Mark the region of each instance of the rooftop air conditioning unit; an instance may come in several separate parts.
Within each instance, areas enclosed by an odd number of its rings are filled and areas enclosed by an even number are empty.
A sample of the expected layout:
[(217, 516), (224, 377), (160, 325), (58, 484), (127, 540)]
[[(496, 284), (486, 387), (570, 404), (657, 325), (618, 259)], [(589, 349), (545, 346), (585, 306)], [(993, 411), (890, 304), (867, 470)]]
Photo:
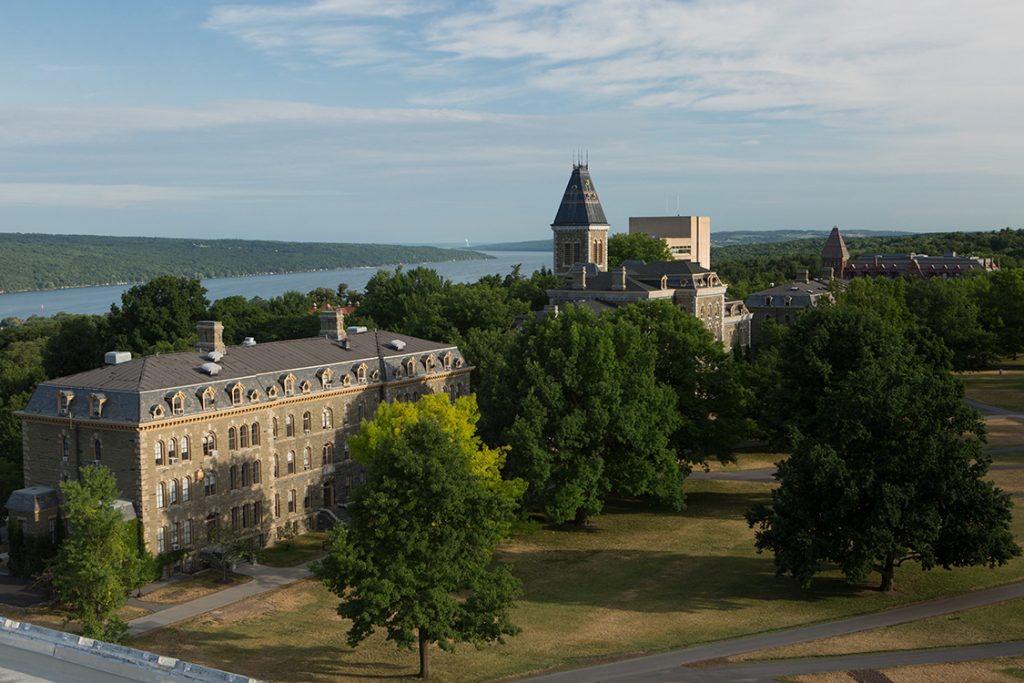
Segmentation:
[(403, 350), (406, 346), (406, 342), (398, 339), (393, 339), (387, 344), (392, 348), (399, 351)]
[(221, 366), (216, 363), (212, 362), (208, 362), (200, 365), (200, 371), (206, 374), (213, 376), (217, 375), (222, 370)]
[(210, 351), (206, 354), (206, 358), (215, 363), (219, 362), (224, 356), (223, 352), (217, 351)]
[(242, 346), (249, 347), (256, 345), (256, 340), (252, 337), (245, 337), (242, 343)]
[(351, 335), (361, 334), (367, 332), (367, 327), (363, 326), (348, 326), (347, 329), (347, 333)]
[(130, 361), (132, 357), (131, 352), (123, 351), (111, 351), (106, 353), (105, 354), (104, 359), (106, 365), (116, 365)]

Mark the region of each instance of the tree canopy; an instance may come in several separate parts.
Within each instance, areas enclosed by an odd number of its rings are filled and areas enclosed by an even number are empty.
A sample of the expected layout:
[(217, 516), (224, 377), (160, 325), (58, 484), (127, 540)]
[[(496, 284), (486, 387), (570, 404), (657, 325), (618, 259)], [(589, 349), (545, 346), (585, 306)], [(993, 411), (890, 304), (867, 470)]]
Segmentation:
[(1003, 563), (1021, 552), (1009, 530), (1012, 504), (1008, 496), (983, 480), (991, 460), (983, 453), (984, 426), (976, 412), (962, 404), (963, 386), (905, 331), (886, 323), (879, 315), (847, 305), (814, 308), (796, 319), (782, 343), (777, 410), (786, 413), (794, 448), (790, 458), (778, 466), (779, 487), (772, 492), (772, 504), (749, 511), (747, 521), (756, 528), (756, 548), (774, 552), (777, 571), (792, 574), (802, 585), (831, 564), (839, 565), (848, 578), (859, 582), (871, 571), (880, 571), (882, 590), (893, 590), (895, 568), (910, 560), (925, 568)]
[(673, 260), (666, 242), (660, 238), (652, 237), (644, 233), (617, 233), (610, 236), (608, 240), (608, 268), (618, 267), (626, 260), (641, 260), (649, 263)]
[(493, 562), (493, 550), (509, 528), (515, 502), (480, 482), (481, 477), (473, 472), (465, 441), (452, 435), (452, 424), (444, 425), (444, 417), (427, 411), (412, 422), (401, 409), (390, 417), (402, 426), (387, 432), (380, 431), (362, 443), (362, 457), (367, 458), (367, 482), (356, 489), (349, 505), (351, 524), (337, 526), (330, 534), (329, 555), (313, 568), (316, 576), (341, 599), (337, 612), (352, 622), (346, 641), (354, 647), (378, 628), (386, 629), (387, 638), (401, 647), (420, 646), (420, 676), (429, 677), (428, 646), (432, 642), (449, 651), (459, 642), (482, 644), (502, 641), (504, 636), (518, 633), (508, 614), (521, 586), (506, 567)]

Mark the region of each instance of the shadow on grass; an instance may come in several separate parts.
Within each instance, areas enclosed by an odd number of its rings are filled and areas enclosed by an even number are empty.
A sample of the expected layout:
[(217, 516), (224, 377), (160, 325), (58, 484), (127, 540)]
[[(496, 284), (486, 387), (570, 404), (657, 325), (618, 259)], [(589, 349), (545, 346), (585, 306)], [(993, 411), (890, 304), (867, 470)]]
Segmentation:
[[(304, 646), (290, 644), (277, 646), (262, 640), (257, 650), (253, 650), (253, 637), (228, 630), (215, 630), (202, 632), (200, 647), (205, 657), (193, 650), (186, 652), (172, 652), (160, 647), (160, 643), (134, 642), (129, 646), (146, 648), (158, 653), (168, 652), (174, 656), (191, 661), (205, 660), (209, 665), (234, 673), (266, 680), (293, 682), (302, 682), (329, 678), (356, 677), (364, 679), (416, 679), (418, 672), (418, 659), (413, 651), (405, 652), (394, 647), (395, 656), (408, 656), (410, 664), (406, 665), (398, 664), (393, 661), (351, 661), (358, 654), (344, 642), (344, 630), (339, 630), (338, 642)], [(162, 642), (174, 642), (173, 638), (167, 640), (167, 632)]]

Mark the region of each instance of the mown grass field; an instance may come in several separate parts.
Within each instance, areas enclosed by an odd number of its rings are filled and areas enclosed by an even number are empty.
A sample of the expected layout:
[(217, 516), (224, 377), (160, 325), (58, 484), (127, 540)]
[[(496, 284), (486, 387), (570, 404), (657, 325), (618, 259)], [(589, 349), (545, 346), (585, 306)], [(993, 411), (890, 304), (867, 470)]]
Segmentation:
[(1003, 363), (1004, 367), (1002, 375), (996, 370), (966, 373), (959, 375), (964, 384), (967, 397), (994, 406), (1017, 412), (1024, 412), (1024, 368), (1019, 364)]
[[(768, 485), (737, 482), (688, 481), (688, 509), (682, 512), (652, 511), (626, 504), (611, 508), (583, 530), (541, 529), (503, 545), (498, 560), (509, 563), (524, 585), (524, 595), (513, 616), (524, 631), (503, 645), (478, 650), (464, 644), (453, 654), (436, 651), (431, 664), (438, 681), (484, 681), (626, 655), (652, 652), (855, 614), (1011, 581), (1024, 576), (1024, 559), (996, 569), (980, 568), (925, 572), (907, 566), (897, 574), (898, 593), (881, 595), (870, 585), (850, 585), (835, 573), (820, 576), (808, 592), (801, 591), (787, 578), (775, 576), (771, 557), (757, 554), (742, 514), (751, 504), (768, 499)], [(344, 644), (346, 625), (334, 612), (338, 599), (312, 580), (137, 638), (135, 646), (245, 674), (281, 681), (352, 681), (411, 676), (418, 670), (415, 652), (398, 650), (379, 633), (354, 650)], [(1024, 537), (1024, 518), (1018, 513), (1014, 527), (1019, 538)]]
[[(906, 667), (880, 670), (894, 683), (934, 683), (941, 681), (1000, 683), (1020, 683), (1024, 678), (1024, 658), (1008, 658), (984, 661), (937, 665)], [(834, 673), (793, 677), (780, 679), (788, 683), (848, 683), (853, 680), (845, 671)]]
[(198, 573), (187, 579), (171, 582), (144, 595), (141, 599), (146, 602), (171, 605), (186, 602), (252, 580), (252, 577), (240, 574), (229, 573), (227, 581), (223, 581), (223, 574), (221, 570), (209, 569)]
[(273, 567), (286, 567), (298, 565), (321, 556), (324, 552), (323, 545), (326, 539), (326, 532), (310, 532), (294, 538), (290, 544), (281, 543), (273, 547), (264, 549), (259, 552), (259, 563)]

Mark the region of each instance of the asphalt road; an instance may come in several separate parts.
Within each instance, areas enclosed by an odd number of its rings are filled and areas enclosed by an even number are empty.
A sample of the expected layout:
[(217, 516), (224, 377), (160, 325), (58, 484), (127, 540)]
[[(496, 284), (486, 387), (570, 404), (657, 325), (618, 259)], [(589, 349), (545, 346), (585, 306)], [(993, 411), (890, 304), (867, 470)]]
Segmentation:
[[(739, 667), (734, 678), (711, 679), (693, 677), (708, 675), (712, 668), (680, 669), (686, 665), (764, 649), (785, 646), (933, 617), (1024, 597), (1024, 581), (956, 596), (923, 602), (875, 613), (777, 631), (594, 666), (555, 673), (527, 679), (532, 683), (592, 683), (709, 680), (732, 681), (767, 680), (763, 678), (744, 678), (751, 672)], [(837, 668), (824, 670), (848, 670), (836, 664)], [(1024, 654), (1018, 643), (1016, 654)], [(761, 664), (748, 666), (758, 668), (768, 665)], [(873, 668), (869, 665), (851, 668)], [(972, 655), (966, 659), (981, 658)]]

